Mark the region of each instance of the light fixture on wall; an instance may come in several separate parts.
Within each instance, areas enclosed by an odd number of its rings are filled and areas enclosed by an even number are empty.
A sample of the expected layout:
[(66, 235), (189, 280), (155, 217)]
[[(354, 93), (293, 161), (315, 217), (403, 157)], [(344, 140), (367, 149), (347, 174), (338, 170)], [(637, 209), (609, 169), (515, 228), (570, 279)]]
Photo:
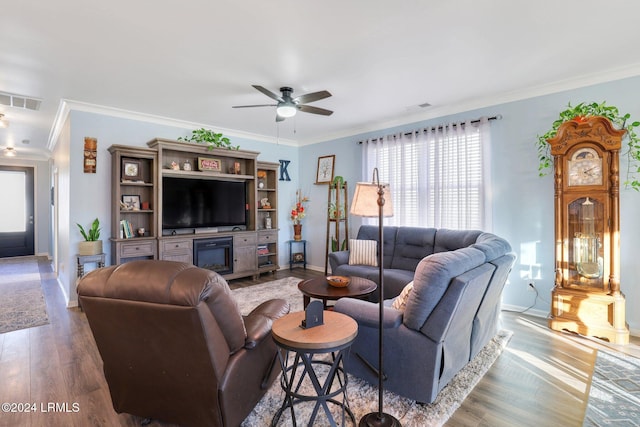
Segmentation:
[(6, 157), (14, 157), (18, 154), (17, 153), (14, 147), (9, 146), (5, 148), (4, 152)]
[[(378, 327), (379, 337), (378, 386), (378, 411), (369, 413), (363, 416), (359, 422), (359, 426), (394, 427), (401, 427), (400, 422), (391, 415), (383, 412), (383, 379), (384, 375), (383, 352), (383, 340), (384, 300), (383, 250), (384, 246), (383, 235), (383, 217), (393, 216), (393, 208), (389, 184), (380, 184), (378, 169), (373, 169), (373, 183), (357, 182), (350, 213), (354, 215), (366, 217), (378, 217), (379, 234), (378, 239), (378, 259), (379, 275), (378, 288), (379, 322)], [(385, 192), (389, 200), (385, 202)]]
[(6, 119), (4, 114), (0, 113), (0, 128), (5, 128), (9, 127), (9, 121)]

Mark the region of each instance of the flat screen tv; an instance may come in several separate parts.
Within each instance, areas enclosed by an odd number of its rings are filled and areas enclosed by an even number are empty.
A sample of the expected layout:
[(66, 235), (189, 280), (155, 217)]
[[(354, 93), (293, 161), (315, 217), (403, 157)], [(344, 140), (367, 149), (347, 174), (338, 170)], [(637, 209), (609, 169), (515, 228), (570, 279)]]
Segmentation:
[(163, 177), (162, 198), (162, 218), (163, 230), (212, 227), (247, 226), (247, 194), (246, 183), (242, 182), (170, 177)]

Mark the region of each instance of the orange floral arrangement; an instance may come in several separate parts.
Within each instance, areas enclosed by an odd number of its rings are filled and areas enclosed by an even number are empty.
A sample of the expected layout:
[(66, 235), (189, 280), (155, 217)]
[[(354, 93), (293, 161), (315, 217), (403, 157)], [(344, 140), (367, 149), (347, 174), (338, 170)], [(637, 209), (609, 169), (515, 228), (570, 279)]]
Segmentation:
[(303, 204), (309, 201), (308, 197), (302, 195), (299, 189), (296, 193), (296, 203), (293, 208), (291, 212), (291, 219), (294, 224), (300, 224), (302, 219), (306, 216), (305, 208)]

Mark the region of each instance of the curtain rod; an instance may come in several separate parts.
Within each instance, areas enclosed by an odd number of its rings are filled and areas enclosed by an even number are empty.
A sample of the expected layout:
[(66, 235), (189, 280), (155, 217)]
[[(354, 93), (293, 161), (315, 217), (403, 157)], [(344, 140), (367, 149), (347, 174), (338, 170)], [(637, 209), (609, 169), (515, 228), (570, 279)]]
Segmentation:
[[(432, 131), (441, 130), (443, 129), (445, 125), (436, 125), (438, 126), (433, 126), (429, 128), (424, 128), (420, 130), (424, 131), (430, 130)], [(492, 116), (487, 118), (488, 121), (498, 120), (502, 120), (502, 115), (497, 114), (499, 115)], [(470, 121), (471, 124), (479, 123), (482, 119), (475, 119)], [(419, 130), (414, 130), (410, 132), (406, 132), (402, 135), (407, 136), (408, 136)], [(379, 137), (377, 138), (371, 138), (374, 140), (381, 139), (384, 137)], [(359, 141), (358, 144), (362, 144), (366, 141)], [(454, 127), (458, 124), (453, 124)], [(463, 122), (462, 124), (463, 126), (465, 122)]]

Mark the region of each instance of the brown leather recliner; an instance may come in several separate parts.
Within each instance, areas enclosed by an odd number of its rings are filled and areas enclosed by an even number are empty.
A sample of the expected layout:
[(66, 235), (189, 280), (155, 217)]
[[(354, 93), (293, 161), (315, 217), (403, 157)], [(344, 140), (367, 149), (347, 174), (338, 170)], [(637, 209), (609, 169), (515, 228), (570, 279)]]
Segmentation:
[(280, 372), (276, 359), (277, 351), (270, 334), (272, 321), (289, 312), (287, 301), (276, 299), (261, 304), (248, 315), (242, 316), (225, 280), (217, 273), (182, 262), (143, 260), (95, 270), (83, 277), (78, 286), (79, 301), (87, 317), (104, 365), (104, 371), (115, 411), (189, 426), (238, 426), (252, 410)]

